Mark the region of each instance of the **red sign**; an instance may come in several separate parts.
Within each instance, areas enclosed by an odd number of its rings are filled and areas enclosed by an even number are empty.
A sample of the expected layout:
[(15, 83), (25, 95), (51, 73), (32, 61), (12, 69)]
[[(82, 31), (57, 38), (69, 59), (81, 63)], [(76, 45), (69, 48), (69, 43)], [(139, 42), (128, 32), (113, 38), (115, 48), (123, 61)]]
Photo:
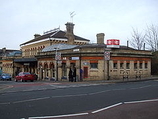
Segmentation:
[(111, 39), (107, 40), (107, 47), (114, 47), (119, 48), (120, 42), (120, 40), (116, 39)]
[(108, 40), (107, 41), (107, 45), (119, 45), (120, 44), (120, 40), (116, 39), (110, 39)]

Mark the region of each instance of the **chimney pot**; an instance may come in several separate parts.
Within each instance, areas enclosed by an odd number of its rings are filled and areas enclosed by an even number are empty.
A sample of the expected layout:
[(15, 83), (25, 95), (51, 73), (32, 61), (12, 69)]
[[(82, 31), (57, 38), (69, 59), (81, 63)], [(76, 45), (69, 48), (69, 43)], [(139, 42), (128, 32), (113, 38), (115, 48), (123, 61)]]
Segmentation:
[(41, 36), (40, 34), (35, 34), (34, 36), (34, 40), (35, 39)]
[(105, 34), (103, 33), (99, 33), (95, 36), (97, 36), (97, 44), (104, 44), (104, 38)]
[(74, 44), (74, 40), (75, 40), (73, 32), (74, 26), (74, 24), (70, 22), (68, 22), (64, 25), (66, 25), (66, 35), (65, 35), (68, 39), (68, 44)]

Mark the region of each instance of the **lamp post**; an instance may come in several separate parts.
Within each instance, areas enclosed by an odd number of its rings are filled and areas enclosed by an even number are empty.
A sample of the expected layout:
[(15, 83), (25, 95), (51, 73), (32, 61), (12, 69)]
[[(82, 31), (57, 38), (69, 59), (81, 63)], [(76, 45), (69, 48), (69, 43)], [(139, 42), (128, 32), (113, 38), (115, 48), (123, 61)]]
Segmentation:
[(82, 72), (81, 59), (81, 46), (79, 46), (79, 77), (80, 81), (83, 81), (82, 76), (83, 70)]
[[(104, 58), (106, 59), (103, 59), (107, 61), (107, 80), (111, 79), (110, 78), (109, 69), (109, 65), (110, 55), (111, 49), (109, 48), (105, 48), (104, 54)], [(105, 66), (105, 63), (104, 64)], [(104, 71), (104, 73), (105, 73), (105, 72)]]
[(62, 59), (61, 58), (61, 52), (60, 54), (57, 50), (60, 48), (57, 47), (53, 49), (55, 49), (56, 50), (55, 54), (56, 66), (56, 81), (58, 81), (58, 60)]

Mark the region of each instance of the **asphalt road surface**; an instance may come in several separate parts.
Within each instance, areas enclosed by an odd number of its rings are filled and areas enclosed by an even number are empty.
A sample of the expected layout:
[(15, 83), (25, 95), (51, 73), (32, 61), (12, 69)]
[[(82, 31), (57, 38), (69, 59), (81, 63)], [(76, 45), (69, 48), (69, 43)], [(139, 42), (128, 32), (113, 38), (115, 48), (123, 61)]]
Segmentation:
[[(71, 86), (67, 85), (63, 86), (63, 88), (50, 88), (46, 89), (46, 85), (44, 90), (18, 90), (11, 92), (10, 90), (9, 92), (5, 91), (0, 93), (0, 119), (30, 119), (45, 118), (49, 119), (59, 115), (84, 114), (80, 116), (83, 117), (88, 115), (96, 110), (104, 109), (105, 107), (109, 107), (112, 105), (119, 104), (124, 105), (123, 102), (129, 102), (145, 100), (149, 100), (158, 99), (158, 81), (154, 81), (132, 82), (127, 83), (105, 84), (93, 85), (81, 86), (83, 85), (73, 86), (77, 84)], [(157, 109), (158, 105), (158, 101), (154, 101), (150, 106), (148, 105), (151, 109)], [(22, 83), (18, 86), (23, 85), (22, 88), (29, 88), (29, 86)], [(37, 83), (35, 82), (30, 84), (35, 87)], [(108, 109), (109, 113), (114, 112), (117, 114), (115, 110), (109, 111)], [(101, 112), (95, 113), (101, 115), (102, 110)], [(149, 111), (145, 111), (144, 116)], [(56, 87), (61, 86), (57, 84)], [(158, 116), (156, 113), (154, 116)], [(77, 115), (76, 115), (72, 117), (77, 117)], [(143, 107), (142, 105), (138, 107)], [(121, 115), (126, 115), (125, 113)], [(105, 112), (106, 110), (102, 111)], [(105, 115), (101, 116), (104, 117)], [(10, 85), (12, 84), (7, 84)]]

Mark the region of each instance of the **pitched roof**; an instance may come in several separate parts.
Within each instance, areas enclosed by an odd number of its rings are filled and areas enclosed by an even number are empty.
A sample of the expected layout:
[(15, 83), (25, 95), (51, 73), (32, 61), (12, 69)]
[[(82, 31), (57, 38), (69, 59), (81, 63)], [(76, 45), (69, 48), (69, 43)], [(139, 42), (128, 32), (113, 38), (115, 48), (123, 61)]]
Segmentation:
[[(27, 45), (25, 44), (31, 43), (42, 40), (48, 38), (56, 38), (67, 39), (67, 37), (65, 37), (66, 32), (61, 30), (57, 31), (54, 31), (50, 33), (42, 35), (38, 37), (24, 43), (20, 44), (20, 46), (23, 45)], [(74, 35), (75, 39), (76, 40), (89, 41), (91, 40), (86, 39), (76, 35)]]
[(76, 47), (77, 46), (79, 45), (77, 45), (63, 44), (56, 44), (49, 46), (45, 47), (42, 51), (43, 52), (55, 51), (56, 49), (61, 50), (72, 49)]

